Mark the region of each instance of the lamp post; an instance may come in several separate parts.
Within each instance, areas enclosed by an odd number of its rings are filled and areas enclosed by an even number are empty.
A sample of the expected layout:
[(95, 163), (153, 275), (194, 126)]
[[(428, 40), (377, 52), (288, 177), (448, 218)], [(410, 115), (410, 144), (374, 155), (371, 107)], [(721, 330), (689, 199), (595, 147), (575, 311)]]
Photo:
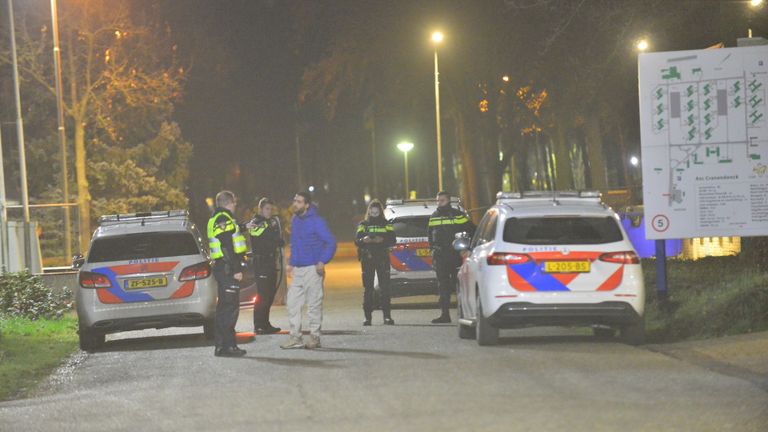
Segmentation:
[(414, 148), (414, 144), (410, 142), (402, 142), (397, 145), (397, 149), (403, 152), (404, 158), (404, 170), (405, 188), (405, 192), (404, 199), (408, 199), (410, 190), (409, 185), (408, 160), (408, 152)]
[(646, 52), (649, 48), (649, 43), (647, 39), (645, 38), (641, 38), (643, 39), (639, 39), (636, 43), (636, 49), (641, 52)]
[(436, 126), (437, 150), (437, 162), (438, 174), (438, 190), (443, 191), (443, 179), (442, 158), (441, 137), (440, 114), (439, 83), (438, 56), (438, 45), (442, 42), (444, 37), (442, 32), (436, 31), (432, 34), (431, 39), (435, 46), (434, 55), (434, 74), (435, 96)]
[(24, 130), (21, 105), (20, 90), (20, 82), (18, 70), (18, 60), (15, 33), (13, 6), (13, 0), (9, 0), (7, 4), (8, 9), (9, 25), (11, 44), (12, 63), (16, 114), (17, 139), (18, 143), (19, 161), (19, 168), (24, 228), (24, 267), (31, 270), (30, 219), (27, 174), (25, 153)]
[(64, 228), (65, 258), (69, 259), (72, 255), (71, 244), (71, 227), (70, 210), (68, 205), (69, 201), (67, 156), (64, 111), (64, 106), (62, 92), (62, 82), (61, 57), (59, 43), (59, 34), (57, 4), (57, 0), (51, 0), (52, 31), (53, 35), (53, 51), (55, 74), (55, 84), (57, 107), (58, 131), (58, 138), (60, 146), (61, 174), (62, 191), (64, 207)]
[[(759, 8), (763, 5), (764, 1), (765, 0), (750, 0), (750, 6), (755, 9)], [(752, 35), (751, 20), (751, 16), (750, 14), (748, 33), (748, 37), (750, 38), (754, 37)]]

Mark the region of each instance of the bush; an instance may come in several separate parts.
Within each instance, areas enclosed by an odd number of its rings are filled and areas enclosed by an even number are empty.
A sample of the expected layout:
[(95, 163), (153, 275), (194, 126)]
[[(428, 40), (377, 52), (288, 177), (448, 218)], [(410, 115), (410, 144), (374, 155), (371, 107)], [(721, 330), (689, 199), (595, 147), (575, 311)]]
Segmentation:
[(51, 318), (60, 316), (64, 311), (71, 308), (71, 293), (67, 290), (60, 294), (54, 293), (51, 289), (44, 285), (40, 277), (26, 271), (18, 273), (8, 273), (0, 274), (0, 315), (28, 318), (34, 320), (42, 318)]

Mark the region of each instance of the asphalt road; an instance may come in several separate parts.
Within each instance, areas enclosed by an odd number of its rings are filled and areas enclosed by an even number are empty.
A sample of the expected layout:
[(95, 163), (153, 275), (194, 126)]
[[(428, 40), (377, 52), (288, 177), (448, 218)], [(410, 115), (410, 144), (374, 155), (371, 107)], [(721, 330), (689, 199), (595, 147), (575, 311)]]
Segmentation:
[[(55, 376), (49, 389), (34, 398), (0, 404), (0, 431), (206, 431), (211, 430), (306, 431), (513, 430), (602, 431), (667, 430), (676, 431), (768, 431), (768, 393), (750, 381), (716, 372), (642, 348), (595, 340), (583, 330), (552, 328), (504, 331), (498, 347), (479, 347), (472, 341), (458, 340), (455, 327), (428, 325), (436, 310), (420, 308), (413, 298), (393, 312), (397, 326), (382, 327), (380, 314), (375, 314), (373, 327), (361, 328), (359, 273), (354, 261), (330, 265), (326, 296), (323, 349), (316, 351), (279, 349), (286, 335), (260, 336), (242, 345), (249, 353), (242, 359), (214, 358), (212, 346), (194, 328), (135, 332), (110, 336), (104, 351), (75, 358), (73, 365)], [(242, 312), (238, 329), (250, 332), (251, 312)], [(283, 306), (274, 310), (275, 324), (287, 325)]]

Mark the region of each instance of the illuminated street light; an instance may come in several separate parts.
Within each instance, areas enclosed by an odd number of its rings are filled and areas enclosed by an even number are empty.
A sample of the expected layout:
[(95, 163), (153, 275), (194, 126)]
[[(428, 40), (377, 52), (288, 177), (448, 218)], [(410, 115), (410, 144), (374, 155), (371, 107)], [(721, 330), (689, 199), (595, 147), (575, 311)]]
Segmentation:
[(404, 168), (405, 188), (405, 192), (404, 199), (408, 199), (409, 193), (409, 184), (408, 161), (408, 153), (414, 148), (414, 144), (410, 142), (404, 142), (397, 143), (397, 149), (403, 152), (404, 158)]
[(636, 46), (637, 50), (643, 52), (649, 49), (649, 43), (647, 39), (644, 38), (637, 41)]
[(639, 158), (636, 156), (631, 156), (629, 161), (631, 165), (637, 167), (639, 164)]
[(431, 38), (435, 45), (434, 56), (434, 74), (435, 96), (436, 126), (437, 155), (438, 183), (438, 190), (443, 191), (443, 177), (442, 160), (441, 137), (440, 114), (439, 85), (438, 58), (438, 45), (442, 42), (444, 37), (442, 32), (438, 31), (434, 31)]
[(508, 75), (504, 75), (503, 77), (502, 75), (502, 80), (505, 82), (509, 82), (510, 78)]

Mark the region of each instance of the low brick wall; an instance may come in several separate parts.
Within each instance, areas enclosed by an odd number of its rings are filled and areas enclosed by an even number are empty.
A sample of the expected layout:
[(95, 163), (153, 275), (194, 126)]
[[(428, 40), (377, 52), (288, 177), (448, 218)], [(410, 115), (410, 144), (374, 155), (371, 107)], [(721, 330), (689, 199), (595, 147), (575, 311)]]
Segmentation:
[(42, 279), (44, 284), (56, 293), (62, 293), (65, 287), (73, 293), (77, 285), (77, 271), (62, 271), (58, 272), (44, 273), (39, 275)]

